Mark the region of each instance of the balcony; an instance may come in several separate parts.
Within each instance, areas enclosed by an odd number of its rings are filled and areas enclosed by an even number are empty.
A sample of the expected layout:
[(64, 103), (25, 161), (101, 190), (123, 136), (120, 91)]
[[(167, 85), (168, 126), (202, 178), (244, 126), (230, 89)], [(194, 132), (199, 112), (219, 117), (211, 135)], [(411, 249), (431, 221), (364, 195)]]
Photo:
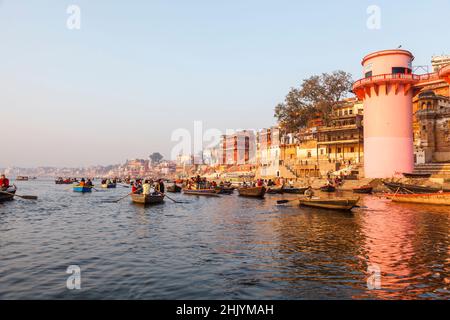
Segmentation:
[(405, 96), (413, 85), (430, 78), (434, 75), (433, 74), (419, 75), (412, 74), (394, 73), (391, 74), (385, 74), (377, 75), (361, 79), (357, 81), (353, 84), (353, 92), (357, 95), (359, 99), (363, 100), (366, 95), (370, 97), (372, 93), (371, 87), (373, 87), (377, 96), (379, 94), (379, 85), (385, 85), (386, 95), (388, 89), (388, 85), (393, 85), (396, 95), (398, 92), (399, 84), (404, 84), (404, 90)]

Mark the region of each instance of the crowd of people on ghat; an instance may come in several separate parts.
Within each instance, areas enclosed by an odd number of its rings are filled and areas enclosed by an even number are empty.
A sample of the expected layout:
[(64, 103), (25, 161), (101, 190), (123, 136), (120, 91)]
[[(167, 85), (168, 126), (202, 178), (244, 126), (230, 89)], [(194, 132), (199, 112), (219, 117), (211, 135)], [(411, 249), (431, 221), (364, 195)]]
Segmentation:
[(143, 179), (137, 179), (132, 185), (132, 194), (153, 195), (160, 195), (165, 193), (165, 187), (164, 183), (162, 179), (159, 179), (155, 181), (151, 179), (150, 180), (146, 179), (142, 180)]

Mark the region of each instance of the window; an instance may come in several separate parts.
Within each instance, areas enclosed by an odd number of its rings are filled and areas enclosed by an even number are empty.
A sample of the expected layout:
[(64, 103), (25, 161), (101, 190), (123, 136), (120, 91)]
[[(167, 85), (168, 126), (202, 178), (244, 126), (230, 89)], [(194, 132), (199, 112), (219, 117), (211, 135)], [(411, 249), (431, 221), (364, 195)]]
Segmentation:
[(312, 151), (308, 151), (307, 156), (307, 158), (311, 158), (312, 157), (311, 152)]
[(350, 150), (351, 153), (354, 153), (355, 152), (355, 148), (353, 147), (351, 147)]
[(426, 131), (426, 127), (425, 125), (421, 128), (425, 131)]
[(339, 147), (337, 150), (337, 153), (341, 153), (342, 151), (341, 147), (340, 149)]
[(323, 155), (324, 154), (324, 150), (322, 149), (320, 149), (320, 154)]
[(353, 110), (349, 110), (349, 114), (352, 115), (353, 114)]
[(411, 74), (412, 72), (412, 70), (407, 68), (401, 67), (393, 67), (392, 69), (392, 73), (395, 74)]
[(367, 72), (365, 74), (365, 78), (372, 77), (372, 73), (373, 75), (372, 71)]

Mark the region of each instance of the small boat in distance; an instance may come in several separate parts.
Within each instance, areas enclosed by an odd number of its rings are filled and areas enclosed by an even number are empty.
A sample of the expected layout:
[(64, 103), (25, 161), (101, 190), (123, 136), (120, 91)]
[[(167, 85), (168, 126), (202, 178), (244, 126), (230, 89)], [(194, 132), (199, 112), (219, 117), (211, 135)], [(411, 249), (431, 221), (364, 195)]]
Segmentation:
[(17, 190), (18, 189), (14, 186), (11, 186), (5, 190), (0, 192), (0, 203), (6, 202), (8, 201), (12, 201)]
[(334, 192), (336, 191), (336, 187), (330, 184), (326, 185), (325, 185), (320, 188), (321, 191), (324, 192)]
[(117, 184), (115, 183), (112, 183), (108, 184), (102, 184), (102, 188), (107, 189), (116, 188), (117, 186)]
[(164, 202), (164, 195), (148, 195), (136, 194), (132, 194), (131, 197), (133, 203), (147, 205), (156, 204), (160, 204)]
[(431, 177), (431, 174), (425, 173), (402, 173), (402, 174), (405, 178), (418, 179), (426, 179)]
[(264, 198), (266, 192), (266, 188), (263, 186), (259, 187), (242, 187), (238, 189), (239, 195), (245, 197), (261, 198), (260, 199)]
[(349, 211), (355, 207), (360, 198), (356, 198), (351, 199), (343, 198), (324, 199), (316, 198), (305, 198), (299, 200), (299, 205), (308, 207), (324, 209), (332, 210), (345, 211)]
[(215, 189), (183, 189), (183, 193), (187, 195), (207, 196), (212, 197), (220, 197), (219, 193), (218, 195)]
[(371, 194), (373, 191), (373, 187), (366, 185), (367, 186), (356, 187), (352, 189), (354, 193), (361, 194)]
[(439, 205), (443, 205), (450, 206), (450, 193), (433, 193), (429, 194), (387, 194), (386, 197), (394, 202), (413, 203), (418, 204)]
[(29, 177), (25, 176), (17, 176), (16, 179), (16, 181), (28, 181), (29, 179)]

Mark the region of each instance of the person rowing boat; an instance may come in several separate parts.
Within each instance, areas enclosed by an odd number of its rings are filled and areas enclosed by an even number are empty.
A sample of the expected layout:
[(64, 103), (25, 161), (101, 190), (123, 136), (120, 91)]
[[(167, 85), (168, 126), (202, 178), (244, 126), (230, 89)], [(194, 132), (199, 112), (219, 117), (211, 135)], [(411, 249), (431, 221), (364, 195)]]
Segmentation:
[(5, 191), (10, 187), (10, 183), (8, 178), (3, 174), (0, 177), (0, 189), (1, 191)]

